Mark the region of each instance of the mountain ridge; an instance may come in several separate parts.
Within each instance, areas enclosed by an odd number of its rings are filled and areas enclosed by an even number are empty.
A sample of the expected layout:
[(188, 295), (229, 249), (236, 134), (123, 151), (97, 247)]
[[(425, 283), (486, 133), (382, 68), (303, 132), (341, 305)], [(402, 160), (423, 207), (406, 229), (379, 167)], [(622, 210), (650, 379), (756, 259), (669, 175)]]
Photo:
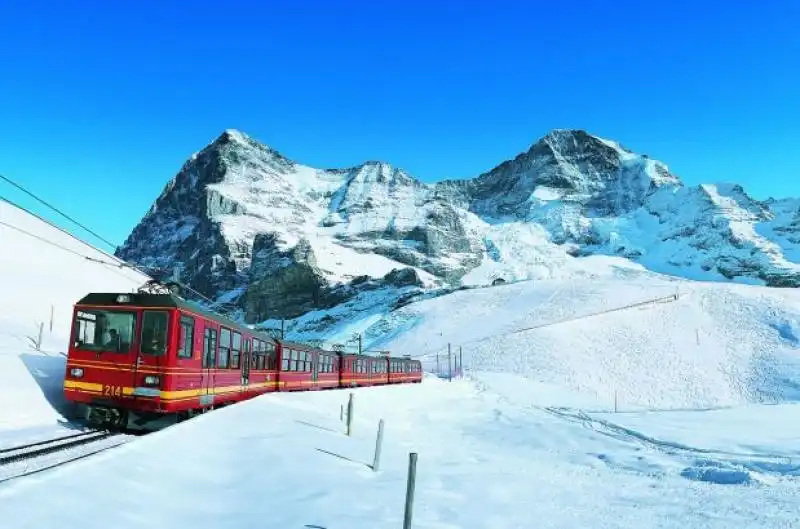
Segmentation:
[(229, 301), (250, 321), (296, 316), (335, 305), (369, 290), (398, 288), (399, 270), (403, 291), (488, 284), (495, 280), (546, 279), (572, 274), (606, 274), (608, 270), (593, 270), (580, 259), (593, 255), (621, 258), (652, 271), (690, 278), (760, 283), (775, 286), (800, 286), (800, 200), (755, 201), (737, 183), (688, 186), (662, 162), (580, 129), (553, 129), (524, 152), (472, 178), (425, 183), (395, 165), (372, 159), (348, 168), (319, 169), (304, 165), (235, 129), (227, 129), (186, 161), (118, 250), (117, 256), (151, 268), (178, 269), (183, 281), (212, 298)]

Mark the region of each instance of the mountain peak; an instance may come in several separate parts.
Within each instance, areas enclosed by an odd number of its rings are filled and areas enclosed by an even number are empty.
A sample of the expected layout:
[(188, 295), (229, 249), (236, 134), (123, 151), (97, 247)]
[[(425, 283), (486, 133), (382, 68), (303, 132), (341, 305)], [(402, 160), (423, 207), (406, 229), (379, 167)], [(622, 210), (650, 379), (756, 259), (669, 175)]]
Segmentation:
[(580, 148), (592, 147), (602, 149), (609, 148), (626, 157), (636, 154), (632, 151), (624, 147), (616, 141), (609, 140), (590, 133), (582, 129), (563, 129), (557, 128), (551, 130), (537, 142), (532, 149), (538, 146), (548, 146), (554, 150), (559, 151), (564, 150), (573, 151)]
[(250, 137), (244, 133), (236, 129), (225, 129), (219, 138), (227, 141), (244, 142), (252, 141)]
[(217, 151), (223, 154), (224, 157), (239, 162), (246, 160), (257, 160), (262, 163), (272, 164), (273, 163), (286, 167), (295, 163), (278, 151), (237, 129), (230, 128), (225, 130), (213, 141), (207, 145), (206, 149), (212, 151)]

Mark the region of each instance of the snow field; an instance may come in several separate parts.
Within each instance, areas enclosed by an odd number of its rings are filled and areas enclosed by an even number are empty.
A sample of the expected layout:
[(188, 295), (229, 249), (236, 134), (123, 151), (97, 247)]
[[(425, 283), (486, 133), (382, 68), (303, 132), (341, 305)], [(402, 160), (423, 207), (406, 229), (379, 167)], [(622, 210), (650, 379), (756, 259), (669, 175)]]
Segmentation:
[[(619, 408), (633, 409), (707, 408), (757, 402), (785, 402), (799, 399), (800, 362), (797, 337), (800, 333), (800, 294), (794, 291), (726, 284), (671, 280), (644, 273), (637, 278), (632, 274), (624, 280), (617, 278), (578, 279), (562, 281), (533, 281), (467, 291), (410, 305), (387, 317), (404, 324), (409, 331), (377, 340), (369, 346), (406, 351), (425, 357), (426, 367), (433, 368), (437, 352), (446, 366), (446, 343), (463, 348), (464, 365), (468, 370), (516, 373), (533, 381), (570, 389), (574, 395), (593, 401), (592, 409), (613, 409), (615, 397)], [(614, 310), (650, 300), (658, 300), (636, 307)]]
[[(319, 527), (332, 528), (392, 528), (401, 527), (409, 451), (419, 453), (413, 527), (427, 528), (598, 527), (788, 527), (797, 521), (797, 483), (778, 475), (751, 476), (743, 487), (705, 483), (691, 475), (694, 459), (632, 442), (629, 438), (609, 435), (545, 410), (521, 408), (489, 387), (479, 389), (469, 379), (448, 383), (427, 377), (424, 384), (354, 390), (354, 435), (348, 438), (339, 419), (340, 405), (346, 405), (348, 391), (269, 395), (211, 413), (89, 459), (0, 487), (0, 514), (21, 529), (79, 525), (88, 528), (189, 526), (203, 528)], [(370, 470), (378, 419), (387, 421), (380, 471)], [(717, 481), (739, 477), (737, 470), (726, 468), (718, 461)], [(76, 507), (92, 497), (94, 517)]]

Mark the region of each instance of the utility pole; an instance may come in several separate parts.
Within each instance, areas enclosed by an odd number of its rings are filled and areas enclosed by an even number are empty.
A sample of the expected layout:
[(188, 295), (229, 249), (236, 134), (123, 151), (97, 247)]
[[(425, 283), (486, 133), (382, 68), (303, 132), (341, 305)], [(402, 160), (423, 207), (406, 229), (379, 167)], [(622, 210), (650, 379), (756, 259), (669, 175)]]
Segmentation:
[(281, 340), (283, 340), (285, 335), (285, 322), (284, 318), (281, 318)]
[(358, 335), (358, 354), (361, 355), (362, 353), (362, 335), (360, 332)]
[(448, 381), (452, 381), (452, 373), (451, 354), (451, 345), (452, 344), (448, 343)]

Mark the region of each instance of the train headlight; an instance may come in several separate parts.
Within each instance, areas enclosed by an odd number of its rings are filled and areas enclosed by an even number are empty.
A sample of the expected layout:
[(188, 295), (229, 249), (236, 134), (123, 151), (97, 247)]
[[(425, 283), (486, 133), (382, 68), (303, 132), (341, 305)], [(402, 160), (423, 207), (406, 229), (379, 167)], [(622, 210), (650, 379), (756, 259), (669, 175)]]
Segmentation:
[(84, 372), (82, 368), (79, 368), (75, 367), (70, 369), (70, 375), (75, 378), (80, 378), (83, 376)]
[(160, 382), (160, 377), (158, 376), (153, 375), (149, 375), (144, 378), (144, 381), (145, 385), (150, 386), (158, 386)]
[(130, 303), (130, 296), (126, 294), (121, 294), (116, 297), (116, 302), (119, 303)]

